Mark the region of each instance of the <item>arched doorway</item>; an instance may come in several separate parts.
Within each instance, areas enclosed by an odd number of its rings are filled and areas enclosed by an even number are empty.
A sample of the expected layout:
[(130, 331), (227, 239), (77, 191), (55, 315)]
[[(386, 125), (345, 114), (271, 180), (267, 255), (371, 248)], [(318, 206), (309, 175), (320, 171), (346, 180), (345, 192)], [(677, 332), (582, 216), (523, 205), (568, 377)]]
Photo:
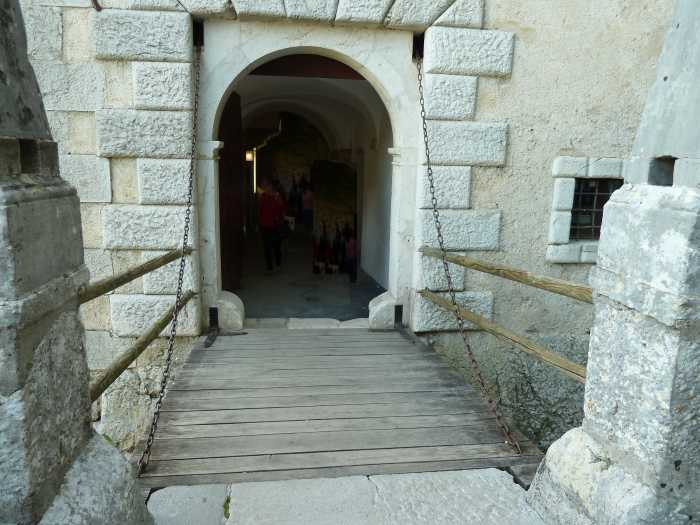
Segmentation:
[[(291, 54), (263, 63), (237, 82), (236, 90), (228, 95), (219, 123), (220, 154), (218, 174), (221, 290), (234, 292), (243, 300), (249, 317), (329, 317), (343, 320), (368, 316), (368, 301), (386, 290), (389, 282), (392, 163), (393, 136), (389, 116), (378, 94), (359, 73), (339, 61), (313, 54)], [(278, 205), (273, 227), (270, 223), (269, 195), (274, 195)]]
[[(210, 307), (223, 308), (235, 317), (243, 318), (243, 302), (224, 287), (222, 267), (225, 263), (226, 247), (221, 245), (220, 203), (219, 170), (220, 156), (226, 154), (226, 145), (220, 134), (220, 124), (234, 93), (241, 98), (241, 131), (253, 119), (265, 112), (286, 112), (300, 116), (312, 123), (324, 137), (332, 150), (339, 149), (343, 141), (357, 144), (359, 139), (349, 132), (347, 122), (360, 117), (369, 123), (372, 137), (391, 137), (382, 142), (375, 140), (362, 154), (372, 151), (383, 152), (383, 164), (391, 175), (382, 179), (386, 190), (383, 207), (372, 207), (370, 202), (361, 202), (363, 209), (374, 213), (358, 220), (358, 236), (384, 234), (373, 250), (362, 249), (366, 268), (386, 263), (381, 272), (367, 271), (387, 290), (378, 301), (372, 301), (372, 312), (381, 312), (383, 322), (391, 323), (395, 304), (406, 304), (404, 321), (409, 323), (416, 254), (414, 245), (416, 213), (416, 190), (419, 168), (417, 163), (420, 127), (416, 110), (418, 98), (415, 65), (412, 60), (412, 37), (406, 32), (354, 30), (352, 40), (344, 32), (318, 26), (309, 32), (296, 25), (250, 22), (243, 24), (221, 19), (208, 19), (204, 22), (206, 35), (201, 64), (198, 139), (199, 156), (197, 192), (198, 200), (199, 264), (201, 271), (201, 296), (205, 327)], [(285, 90), (278, 89), (280, 76), (272, 81), (274, 89), (247, 102), (241, 87), (257, 68), (287, 55), (314, 55), (330, 58), (348, 67), (367, 90), (354, 93), (340, 90), (339, 85), (346, 79), (297, 77), (296, 82), (323, 86), (313, 97), (295, 97), (290, 83)], [(344, 96), (329, 100), (329, 88)], [(383, 228), (372, 227), (379, 218), (388, 224)], [(380, 112), (371, 110), (373, 104), (384, 113), (382, 119), (375, 118)], [(358, 166), (366, 167), (369, 160), (357, 158)], [(369, 193), (358, 192), (359, 201)], [(370, 182), (362, 180), (363, 188)]]

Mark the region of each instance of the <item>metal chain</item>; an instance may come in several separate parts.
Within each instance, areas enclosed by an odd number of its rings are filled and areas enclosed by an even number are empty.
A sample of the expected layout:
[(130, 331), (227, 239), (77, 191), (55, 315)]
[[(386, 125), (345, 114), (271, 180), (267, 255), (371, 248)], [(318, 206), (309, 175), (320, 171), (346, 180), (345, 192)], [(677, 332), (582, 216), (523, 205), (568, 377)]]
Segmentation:
[(418, 84), (425, 153), (428, 180), (431, 199), (432, 213), (436, 230), (438, 243), (450, 298), (460, 334), (462, 338), (470, 364), (472, 376), (478, 385), (482, 396), (485, 400), (496, 419), (497, 424), (506, 439), (506, 443), (512, 446), (520, 455), (522, 451), (520, 445), (497, 410), (497, 405), (489, 393), (479, 366), (468, 339), (464, 321), (457, 300), (450, 268), (447, 259), (447, 252), (445, 245), (435, 189), (434, 175), (431, 163), (429, 139), (425, 106), (423, 83), (422, 58), (419, 58), (416, 63), (418, 72)]
[(196, 147), (198, 108), (198, 97), (200, 73), (200, 63), (201, 47), (195, 47), (193, 67), (194, 71), (191, 151), (187, 200), (184, 223), (184, 228), (182, 242), (182, 253), (180, 259), (175, 304), (170, 330), (162, 379), (149, 434), (144, 450), (138, 463), (138, 474), (142, 474), (150, 459), (150, 454), (158, 424), (160, 413), (170, 374), (179, 313), (181, 305), (186, 259), (185, 251), (188, 245), (191, 220), (191, 213), (193, 197), (194, 181), (196, 169)]

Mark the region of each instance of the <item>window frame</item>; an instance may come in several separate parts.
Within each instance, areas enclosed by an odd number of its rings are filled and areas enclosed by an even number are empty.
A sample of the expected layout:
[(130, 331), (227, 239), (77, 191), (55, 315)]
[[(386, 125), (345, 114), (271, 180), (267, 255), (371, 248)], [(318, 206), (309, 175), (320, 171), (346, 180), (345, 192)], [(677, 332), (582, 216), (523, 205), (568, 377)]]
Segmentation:
[(566, 264), (596, 264), (597, 257), (598, 240), (583, 240), (571, 239), (570, 235), (576, 183), (576, 179), (616, 179), (623, 180), (622, 169), (623, 163), (621, 159), (609, 157), (601, 158), (577, 157), (558, 157), (553, 161), (552, 174), (554, 181), (554, 189), (551, 210), (546, 258), (547, 262)]

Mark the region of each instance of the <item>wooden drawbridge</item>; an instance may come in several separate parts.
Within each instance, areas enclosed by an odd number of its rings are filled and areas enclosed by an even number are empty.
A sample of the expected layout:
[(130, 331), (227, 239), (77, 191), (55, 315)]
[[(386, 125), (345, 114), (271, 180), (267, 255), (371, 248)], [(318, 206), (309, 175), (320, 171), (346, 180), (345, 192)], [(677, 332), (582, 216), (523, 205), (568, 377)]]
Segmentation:
[(468, 385), (431, 350), (398, 332), (374, 332), (358, 329), (304, 330), (257, 329), (246, 331), (245, 335), (220, 336), (212, 346), (195, 348), (169, 388), (162, 410), (150, 461), (140, 480), (148, 487), (415, 472), (497, 467), (509, 469), (515, 473), (528, 471), (542, 459), (535, 445), (522, 438), (523, 455), (517, 456), (507, 444), (477, 391)]

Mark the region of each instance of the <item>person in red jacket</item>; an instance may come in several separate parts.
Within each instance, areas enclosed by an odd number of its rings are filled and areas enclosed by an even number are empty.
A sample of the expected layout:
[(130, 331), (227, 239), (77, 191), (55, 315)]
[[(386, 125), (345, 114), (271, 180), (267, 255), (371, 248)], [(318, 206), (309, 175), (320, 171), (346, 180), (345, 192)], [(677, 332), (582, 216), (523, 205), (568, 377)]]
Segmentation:
[(273, 260), (277, 267), (281, 267), (281, 241), (279, 233), (284, 219), (284, 207), (279, 193), (275, 190), (274, 185), (265, 180), (261, 185), (263, 190), (259, 198), (258, 206), (259, 210), (259, 225), (262, 237), (267, 272), (273, 271)]

